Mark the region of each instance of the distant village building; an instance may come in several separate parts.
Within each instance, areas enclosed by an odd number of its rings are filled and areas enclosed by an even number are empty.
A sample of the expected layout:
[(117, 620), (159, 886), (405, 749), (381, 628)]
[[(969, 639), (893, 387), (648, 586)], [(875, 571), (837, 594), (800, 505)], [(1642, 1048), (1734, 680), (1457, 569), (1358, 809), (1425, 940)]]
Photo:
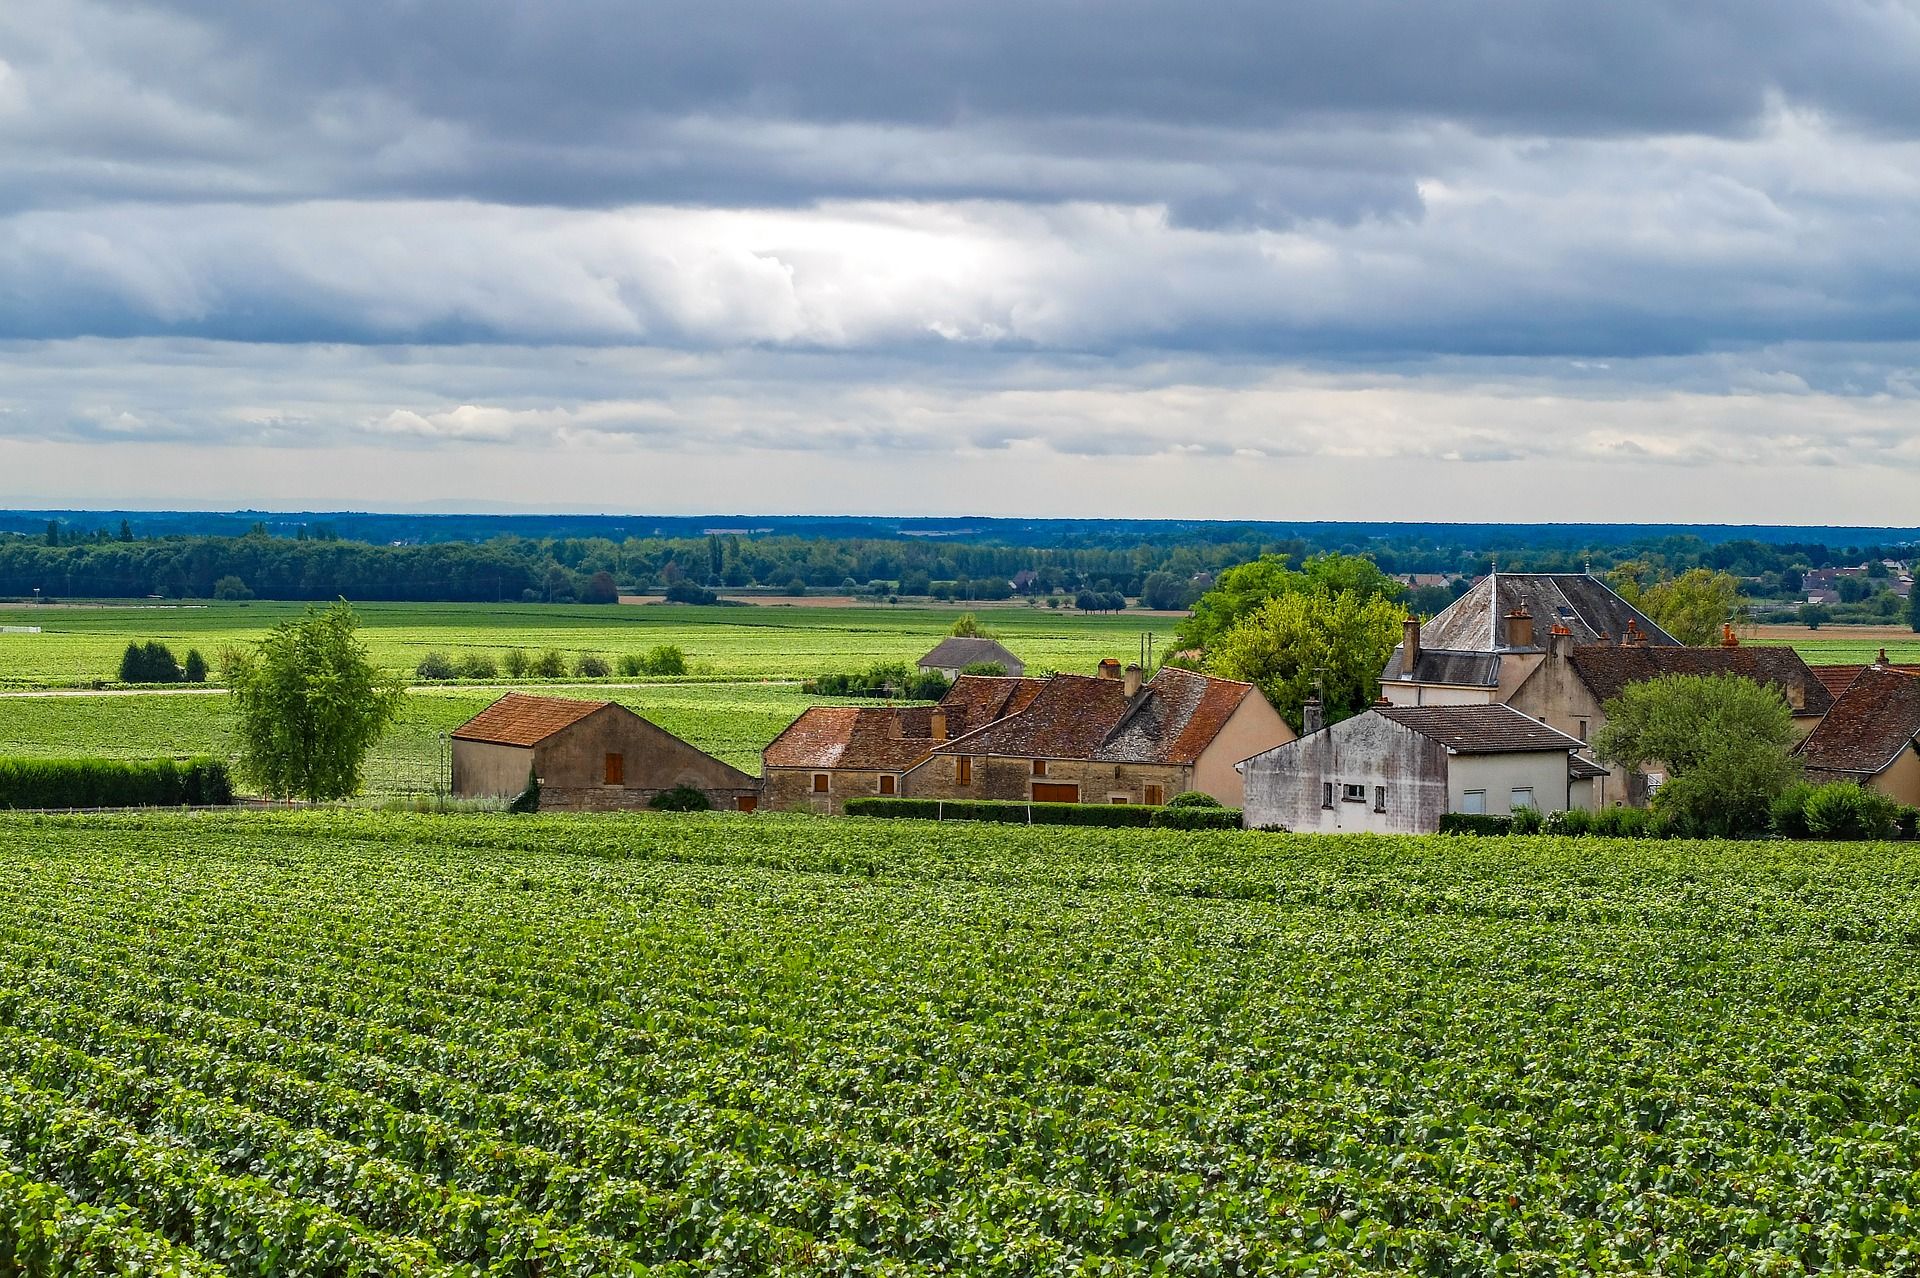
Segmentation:
[(1920, 805), (1920, 683), (1920, 672), (1887, 664), (1883, 661), (1861, 669), (1835, 702), (1823, 720), (1799, 746), (1798, 752), (1810, 780), (1821, 782), (1840, 780), (1853, 781), (1908, 805)]
[[(1247, 759), (1241, 766), (1244, 785), (1244, 823), (1250, 828), (1275, 827), (1297, 832), (1433, 833), (1448, 812), (1504, 815), (1520, 805), (1546, 813), (1598, 806), (1593, 784), (1606, 771), (1579, 754), (1581, 742), (1504, 704), (1381, 706)], [(1309, 724), (1319, 710), (1310, 703)]]
[(998, 642), (991, 639), (954, 636), (944, 640), (918, 661), (918, 669), (924, 673), (938, 672), (950, 680), (956, 679), (968, 667), (987, 664), (998, 664), (1006, 675), (1017, 677), (1025, 674), (1025, 663)]
[(940, 744), (906, 775), (907, 792), (913, 796), (1050, 802), (1159, 804), (1185, 790), (1201, 790), (1234, 807), (1242, 797), (1238, 761), (1294, 738), (1294, 732), (1254, 686), (1168, 667), (1146, 682), (1140, 669), (1108, 660), (1098, 676), (1053, 675), (1022, 710)]
[(452, 792), (463, 797), (518, 795), (526, 788), (530, 774), (539, 778), (542, 809), (602, 811), (645, 807), (655, 795), (683, 784), (703, 791), (714, 808), (747, 811), (756, 807), (760, 784), (755, 778), (706, 753), (616, 703), (508, 693), (452, 733)]
[(935, 707), (813, 707), (804, 712), (763, 751), (763, 801), (777, 809), (805, 808), (834, 815), (843, 811), (846, 799), (864, 796), (904, 796), (904, 776), (952, 734), (968, 732), (1026, 707), (1046, 682), (1039, 679), (962, 675)]
[[(1702, 675), (1731, 674), (1776, 688), (1788, 705), (1801, 735), (1811, 731), (1832, 702), (1832, 694), (1798, 654), (1789, 647), (1742, 647), (1728, 629), (1720, 645), (1708, 648), (1685, 647), (1591, 574), (1492, 573), (1426, 624), (1407, 618), (1402, 642), (1394, 651), (1380, 677), (1381, 698), (1396, 706), (1505, 704), (1578, 740), (1590, 759), (1592, 739), (1605, 724), (1604, 705), (1633, 683), (1668, 674)], [(1664, 778), (1665, 768), (1656, 762), (1634, 771), (1616, 770), (1595, 782), (1601, 806), (1643, 805)]]

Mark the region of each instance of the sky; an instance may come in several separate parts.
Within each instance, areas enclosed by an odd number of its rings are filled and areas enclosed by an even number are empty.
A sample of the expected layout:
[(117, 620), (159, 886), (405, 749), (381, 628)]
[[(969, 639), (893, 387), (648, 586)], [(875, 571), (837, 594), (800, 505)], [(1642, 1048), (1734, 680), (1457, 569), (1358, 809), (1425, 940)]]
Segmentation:
[(0, 506), (65, 507), (957, 514), (1045, 516), (1913, 524), (1920, 460), (1920, 0), (1482, 0), (1476, 3), (1104, 0), (648, 0), (330, 0), (322, 5), (8, 0), (0, 6)]

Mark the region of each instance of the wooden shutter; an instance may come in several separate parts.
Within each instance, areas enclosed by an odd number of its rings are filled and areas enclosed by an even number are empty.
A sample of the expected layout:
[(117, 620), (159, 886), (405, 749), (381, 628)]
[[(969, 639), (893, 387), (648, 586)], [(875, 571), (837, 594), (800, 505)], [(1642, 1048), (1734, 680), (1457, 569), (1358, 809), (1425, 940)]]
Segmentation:
[(1078, 803), (1080, 799), (1080, 788), (1077, 784), (1034, 782), (1032, 798), (1034, 802)]
[(604, 757), (604, 767), (603, 780), (606, 785), (624, 785), (624, 757), (622, 753), (614, 752), (607, 752)]

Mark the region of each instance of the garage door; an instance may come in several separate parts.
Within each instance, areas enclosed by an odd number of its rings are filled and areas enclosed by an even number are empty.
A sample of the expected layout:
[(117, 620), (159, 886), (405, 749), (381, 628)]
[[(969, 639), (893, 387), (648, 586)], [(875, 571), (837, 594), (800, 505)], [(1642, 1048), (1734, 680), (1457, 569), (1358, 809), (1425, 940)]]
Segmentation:
[(1080, 790), (1078, 784), (1034, 782), (1032, 789), (1032, 799), (1036, 802), (1078, 803), (1080, 796)]

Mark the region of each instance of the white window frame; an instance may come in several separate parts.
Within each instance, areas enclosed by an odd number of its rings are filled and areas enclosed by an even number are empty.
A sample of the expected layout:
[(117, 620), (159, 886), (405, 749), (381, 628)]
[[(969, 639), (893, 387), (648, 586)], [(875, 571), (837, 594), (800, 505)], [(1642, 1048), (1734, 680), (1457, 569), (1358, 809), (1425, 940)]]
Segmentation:
[(1364, 804), (1367, 800), (1367, 786), (1363, 783), (1342, 783), (1340, 800), (1344, 803), (1355, 803)]

